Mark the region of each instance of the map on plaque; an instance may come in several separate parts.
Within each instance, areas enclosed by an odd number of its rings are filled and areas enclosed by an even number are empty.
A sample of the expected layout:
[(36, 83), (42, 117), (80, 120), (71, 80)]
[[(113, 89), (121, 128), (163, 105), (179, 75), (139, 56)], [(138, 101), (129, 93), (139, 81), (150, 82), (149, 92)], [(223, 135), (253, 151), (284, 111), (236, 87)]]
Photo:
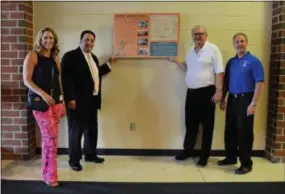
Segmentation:
[(128, 13), (126, 14), (114, 14), (114, 53), (116, 57), (121, 58), (154, 58), (174, 56), (178, 56), (179, 33), (180, 31), (180, 14), (174, 13), (175, 14), (169, 13), (145, 13)]

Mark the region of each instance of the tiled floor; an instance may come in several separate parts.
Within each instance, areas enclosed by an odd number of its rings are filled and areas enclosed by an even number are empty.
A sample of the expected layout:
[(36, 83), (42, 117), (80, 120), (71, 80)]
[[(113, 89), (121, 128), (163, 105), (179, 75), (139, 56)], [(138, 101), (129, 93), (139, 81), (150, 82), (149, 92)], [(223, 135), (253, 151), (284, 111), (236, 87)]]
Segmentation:
[[(215, 165), (220, 158), (210, 158), (209, 161), (208, 166), (204, 168), (197, 167), (193, 159), (181, 162), (176, 162), (173, 157), (153, 157), (119, 156), (105, 156), (106, 161), (102, 164), (86, 163), (82, 161), (83, 171), (79, 172), (72, 171), (67, 163), (68, 157), (64, 155), (58, 157), (59, 176), (59, 180), (66, 181), (89, 181), (112, 182), (240, 182), (281, 181), (285, 182), (285, 165), (281, 163), (279, 164), (273, 164), (263, 158), (253, 158), (254, 163), (253, 170), (251, 173), (244, 175), (234, 175), (234, 170), (238, 165), (234, 166), (222, 167)], [(27, 180), (39, 180), (41, 172), (41, 160), (40, 158), (30, 161), (2, 161), (2, 179)]]

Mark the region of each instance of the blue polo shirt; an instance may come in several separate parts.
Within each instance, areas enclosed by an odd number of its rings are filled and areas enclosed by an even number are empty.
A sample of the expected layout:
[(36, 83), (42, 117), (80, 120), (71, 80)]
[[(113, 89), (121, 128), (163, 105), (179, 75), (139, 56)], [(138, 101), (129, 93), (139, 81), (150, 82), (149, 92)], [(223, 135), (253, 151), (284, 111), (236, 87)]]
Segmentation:
[(253, 55), (249, 52), (247, 52), (241, 59), (236, 56), (230, 59), (229, 64), (229, 92), (233, 94), (246, 93), (250, 92), (254, 92), (255, 88), (255, 83), (264, 81), (264, 74), (263, 67), (259, 59)]

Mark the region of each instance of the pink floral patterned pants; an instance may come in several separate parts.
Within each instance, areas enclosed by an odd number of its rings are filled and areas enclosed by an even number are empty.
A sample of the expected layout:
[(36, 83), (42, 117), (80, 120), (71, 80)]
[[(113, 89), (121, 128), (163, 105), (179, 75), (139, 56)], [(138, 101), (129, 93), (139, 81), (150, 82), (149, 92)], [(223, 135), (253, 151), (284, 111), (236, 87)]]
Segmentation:
[(45, 182), (51, 182), (49, 183), (57, 182), (58, 177), (57, 172), (57, 156), (58, 138), (58, 134), (59, 130), (58, 127), (63, 111), (63, 105), (61, 104), (55, 104), (57, 105), (50, 106), (48, 110), (44, 112), (38, 111), (33, 111), (34, 116), (39, 126), (41, 132), (42, 152), (42, 177)]

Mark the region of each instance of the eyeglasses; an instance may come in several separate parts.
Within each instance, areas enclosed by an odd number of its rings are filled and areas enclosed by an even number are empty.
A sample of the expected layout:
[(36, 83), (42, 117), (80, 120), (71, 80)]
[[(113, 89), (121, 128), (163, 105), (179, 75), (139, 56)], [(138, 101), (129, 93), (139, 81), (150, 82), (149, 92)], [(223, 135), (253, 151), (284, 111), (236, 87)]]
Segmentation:
[(191, 35), (195, 36), (201, 36), (205, 34), (206, 33), (195, 33)]

